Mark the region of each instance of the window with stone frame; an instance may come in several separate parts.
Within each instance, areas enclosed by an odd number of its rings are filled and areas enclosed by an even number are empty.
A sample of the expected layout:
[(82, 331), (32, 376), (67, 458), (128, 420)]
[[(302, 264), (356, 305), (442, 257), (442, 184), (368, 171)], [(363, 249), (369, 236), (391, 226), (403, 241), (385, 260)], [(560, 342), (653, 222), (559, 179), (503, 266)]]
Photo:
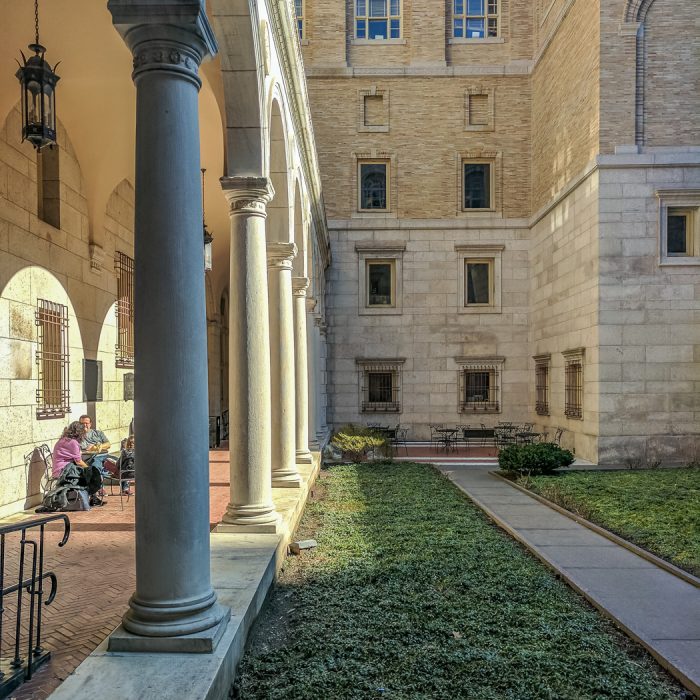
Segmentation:
[(583, 399), (584, 395), (583, 370), (584, 350), (580, 348), (573, 350), (567, 351), (563, 353), (565, 362), (565, 402), (564, 413), (566, 417), (574, 419), (583, 419)]
[(489, 210), (494, 209), (493, 196), (493, 163), (488, 162), (464, 161), (462, 165), (462, 190), (463, 194), (462, 207), (464, 211)]
[(355, 247), (358, 257), (358, 315), (400, 315), (402, 311), (402, 260), (406, 245), (404, 241), (383, 241), (370, 240), (356, 242)]
[(396, 304), (396, 260), (388, 259), (372, 259), (366, 261), (366, 276), (367, 288), (366, 307), (394, 307)]
[(388, 211), (390, 204), (390, 167), (389, 160), (358, 160), (358, 210), (363, 211)]
[(115, 256), (115, 271), (117, 279), (117, 299), (116, 306), (117, 328), (117, 342), (115, 347), (116, 357), (116, 366), (122, 368), (134, 368), (134, 260), (129, 256), (118, 251)]
[(294, 6), (297, 25), (299, 39), (304, 41), (305, 37), (305, 0), (294, 0)]
[(401, 368), (405, 361), (401, 359), (391, 360), (364, 360), (357, 360), (360, 384), (361, 412), (396, 413), (401, 411), (400, 395), (401, 387)]
[(498, 0), (453, 0), (453, 38), (460, 39), (476, 39), (495, 38), (499, 36), (499, 5)]
[(61, 418), (71, 411), (70, 404), (69, 370), (68, 313), (68, 306), (38, 298), (35, 319), (37, 330), (37, 339), (36, 362), (38, 369), (38, 385), (36, 394), (37, 406), (36, 413), (37, 419)]
[(540, 355), (534, 357), (535, 363), (535, 410), (537, 414), (545, 416), (549, 415), (550, 370), (551, 360), (551, 355)]
[(458, 275), (459, 283), (458, 287), (457, 308), (458, 313), (501, 313), (501, 297), (502, 257), (504, 246), (497, 244), (455, 244), (455, 250), (457, 254), (459, 268)]
[(676, 266), (700, 264), (700, 189), (669, 189), (656, 191), (659, 202), (659, 257), (661, 265), (672, 265)]
[(379, 40), (396, 39), (401, 38), (401, 0), (355, 0), (355, 39)]
[(491, 306), (493, 303), (493, 294), (494, 260), (489, 258), (477, 259), (469, 258), (465, 260), (465, 306)]
[(459, 412), (464, 413), (497, 413), (502, 411), (501, 396), (501, 377), (504, 358), (477, 358), (473, 359), (463, 358), (458, 358), (457, 363), (459, 367)]

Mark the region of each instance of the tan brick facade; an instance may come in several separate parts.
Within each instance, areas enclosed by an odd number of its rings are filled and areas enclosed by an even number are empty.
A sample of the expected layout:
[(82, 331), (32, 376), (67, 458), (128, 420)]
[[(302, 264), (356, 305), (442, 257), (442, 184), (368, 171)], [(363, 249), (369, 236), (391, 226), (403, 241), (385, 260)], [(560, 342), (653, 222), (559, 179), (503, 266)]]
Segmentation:
[[(688, 452), (678, 439), (664, 442), (660, 433), (700, 433), (699, 414), (661, 406), (688, 405), (684, 395), (695, 390), (690, 375), (697, 370), (693, 328), (700, 301), (684, 283), (698, 268), (684, 267), (684, 279), (659, 268), (659, 205), (652, 182), (674, 180), (682, 187), (695, 188), (698, 175), (698, 18), (695, 3), (576, 0), (500, 0), (498, 37), (474, 40), (452, 38), (452, 2), (424, 12), (410, 0), (402, 4), (402, 37), (390, 41), (354, 40), (353, 2), (307, 2), (307, 31), (303, 51), (334, 255), (329, 286), (331, 399), (334, 424), (378, 418), (359, 411), (361, 386), (356, 358), (401, 358), (401, 413), (383, 420), (412, 426), (415, 436), (425, 436), (428, 422), (533, 421), (547, 430), (566, 428), (564, 442), (584, 458), (618, 463), (642, 445), (663, 443), (666, 457), (680, 459)], [(401, 242), (401, 313), (383, 316), (358, 313), (362, 301), (356, 242)], [(460, 314), (459, 246), (480, 244), (502, 246), (501, 304), (499, 313)], [(501, 414), (478, 416), (458, 412), (458, 357), (503, 358)], [(360, 213), (357, 204), (357, 158), (384, 158), (391, 169), (389, 211)], [(466, 212), (461, 207), (461, 163), (477, 155), (494, 167), (492, 212)], [(636, 174), (624, 168), (600, 171), (601, 153), (619, 161), (656, 145), (679, 151), (670, 160), (688, 166), (653, 175), (654, 157), (643, 158)], [(566, 418), (564, 369), (569, 351), (582, 350), (584, 385), (582, 419)], [(534, 414), (534, 355), (550, 356), (550, 416)], [(632, 332), (633, 317), (614, 315), (633, 302), (621, 298), (637, 274), (643, 274), (640, 330)], [(362, 95), (384, 94), (387, 124), (363, 124)], [(650, 338), (678, 329), (679, 351), (669, 349), (668, 362), (660, 362)], [(677, 294), (681, 306), (659, 326), (643, 331), (663, 297), (670, 309)], [(638, 20), (626, 17), (644, 11), (645, 67), (639, 78)], [(662, 377), (640, 386), (622, 382), (622, 375), (640, 373)], [(644, 369), (614, 360), (637, 352)], [(642, 190), (633, 187), (636, 177), (645, 179)]]

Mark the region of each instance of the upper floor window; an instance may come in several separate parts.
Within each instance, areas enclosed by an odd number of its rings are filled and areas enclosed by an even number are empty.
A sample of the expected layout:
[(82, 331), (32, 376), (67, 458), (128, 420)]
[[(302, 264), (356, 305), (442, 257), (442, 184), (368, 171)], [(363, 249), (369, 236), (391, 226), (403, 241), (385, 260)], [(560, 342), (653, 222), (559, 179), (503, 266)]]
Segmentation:
[(659, 231), (660, 235), (660, 264), (665, 265), (700, 265), (700, 189), (670, 189), (656, 191), (659, 199), (660, 211)]
[(453, 9), (453, 34), (454, 38), (478, 39), (498, 37), (498, 0), (454, 0)]
[(376, 40), (399, 39), (401, 35), (401, 23), (400, 0), (355, 0), (355, 38)]
[(388, 189), (388, 161), (361, 162), (361, 160), (358, 164), (359, 170), (359, 208), (361, 211), (368, 210), (389, 210)]
[(304, 33), (304, 0), (295, 0), (294, 3), (299, 39), (302, 40), (305, 38)]
[(493, 209), (492, 192), (492, 170), (491, 163), (475, 162), (463, 162), (463, 210), (469, 210), (480, 209), (484, 210)]

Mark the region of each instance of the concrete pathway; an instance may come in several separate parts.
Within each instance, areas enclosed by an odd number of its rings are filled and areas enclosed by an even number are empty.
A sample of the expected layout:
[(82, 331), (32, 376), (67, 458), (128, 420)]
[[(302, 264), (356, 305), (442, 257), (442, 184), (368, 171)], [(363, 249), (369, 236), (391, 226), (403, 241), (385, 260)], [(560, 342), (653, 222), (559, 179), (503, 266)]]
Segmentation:
[(521, 542), (539, 558), (558, 572), (575, 589), (584, 595), (593, 605), (612, 618), (631, 636), (648, 649), (658, 661), (691, 690), (700, 697), (700, 589), (543, 504), (489, 473), (487, 469), (452, 465), (439, 465), (439, 469), (444, 473), (499, 525)]

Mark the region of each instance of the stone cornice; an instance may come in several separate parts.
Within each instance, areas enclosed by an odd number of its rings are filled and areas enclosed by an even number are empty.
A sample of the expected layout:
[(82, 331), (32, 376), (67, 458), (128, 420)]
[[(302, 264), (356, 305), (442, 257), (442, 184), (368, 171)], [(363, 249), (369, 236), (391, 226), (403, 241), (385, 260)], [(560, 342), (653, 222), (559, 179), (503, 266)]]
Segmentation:
[(289, 103), (292, 119), (299, 139), (302, 167), (310, 192), (313, 226), (317, 239), (324, 267), (329, 266), (331, 257), (330, 239), (327, 227), (319, 167), (312, 124), (303, 63), (296, 24), (293, 20), (293, 8), (290, 0), (265, 0), (269, 15), (273, 38), (277, 50), (284, 81), (288, 88)]

